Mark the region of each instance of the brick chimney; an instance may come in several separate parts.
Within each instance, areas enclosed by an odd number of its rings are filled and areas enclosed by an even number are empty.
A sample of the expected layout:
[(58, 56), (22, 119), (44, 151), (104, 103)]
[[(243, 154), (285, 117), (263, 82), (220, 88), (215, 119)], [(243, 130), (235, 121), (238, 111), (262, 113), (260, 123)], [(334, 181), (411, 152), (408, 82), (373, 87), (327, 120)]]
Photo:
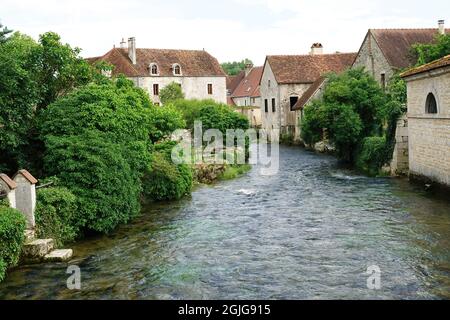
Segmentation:
[(124, 38), (122, 38), (122, 41), (120, 43), (120, 47), (121, 49), (125, 49), (126, 47), (126, 43)]
[(133, 65), (136, 65), (137, 62), (136, 57), (136, 39), (133, 37), (132, 37), (128, 39), (128, 54), (131, 61)]
[(323, 54), (323, 45), (320, 43), (314, 43), (311, 48), (310, 56), (311, 55), (319, 55)]
[(445, 35), (446, 31), (445, 30), (445, 20), (439, 20), (438, 23), (439, 28), (439, 32), (441, 35)]
[(250, 73), (253, 68), (253, 64), (251, 63), (246, 63), (245, 66), (245, 77), (247, 77)]

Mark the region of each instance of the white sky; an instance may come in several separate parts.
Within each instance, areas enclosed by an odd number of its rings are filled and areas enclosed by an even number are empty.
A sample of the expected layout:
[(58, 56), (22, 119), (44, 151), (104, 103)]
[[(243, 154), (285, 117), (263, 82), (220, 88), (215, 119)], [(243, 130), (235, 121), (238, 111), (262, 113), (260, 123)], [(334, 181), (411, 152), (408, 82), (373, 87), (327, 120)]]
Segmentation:
[(205, 49), (222, 62), (250, 58), (257, 64), (263, 64), (265, 56), (269, 54), (307, 54), (312, 43), (321, 42), (325, 48), (325, 52), (350, 52), (358, 50), (368, 28), (402, 28), (437, 27), (437, 20), (445, 18), (450, 27), (450, 0), (380, 0), (376, 1), (358, 0), (187, 0), (167, 0), (163, 1), (147, 0), (79, 0), (75, 1), (63, 0), (0, 0), (0, 21), (11, 29), (20, 31), (36, 38), (43, 32), (54, 31), (60, 34), (65, 42), (83, 49), (82, 55), (86, 57), (103, 55), (124, 37), (136, 36), (138, 47), (177, 49)]

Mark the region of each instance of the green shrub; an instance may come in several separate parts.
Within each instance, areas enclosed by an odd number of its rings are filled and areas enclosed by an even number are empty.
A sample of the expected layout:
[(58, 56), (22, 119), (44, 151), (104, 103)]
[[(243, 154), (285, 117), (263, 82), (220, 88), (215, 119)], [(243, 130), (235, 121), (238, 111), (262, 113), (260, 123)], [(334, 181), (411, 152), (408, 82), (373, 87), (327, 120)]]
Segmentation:
[(186, 127), (186, 123), (181, 112), (178, 111), (174, 106), (170, 105), (166, 105), (163, 107), (158, 107), (152, 108), (151, 112), (149, 130), (150, 136), (150, 140), (154, 143), (158, 142), (163, 139), (171, 135), (174, 131), (178, 129), (182, 129)]
[(9, 202), (7, 198), (3, 198), (5, 199), (0, 199), (0, 209), (5, 208), (9, 208), (10, 206)]
[(363, 141), (359, 151), (356, 162), (358, 168), (373, 176), (378, 175), (380, 170), (386, 163), (388, 149), (386, 143), (386, 137), (366, 137)]
[(191, 167), (185, 164), (177, 165), (173, 163), (170, 156), (171, 152), (171, 143), (161, 148), (156, 147), (157, 151), (152, 156), (152, 161), (147, 173), (143, 180), (143, 194), (146, 199), (159, 201), (180, 199), (191, 191), (193, 182), (193, 173)]
[(130, 146), (112, 142), (107, 135), (96, 132), (86, 132), (81, 135), (62, 137), (48, 137), (46, 142), (48, 151), (44, 159), (46, 170), (50, 175), (58, 175), (62, 185), (68, 188), (77, 198), (78, 213), (76, 217), (79, 226), (95, 231), (108, 233), (121, 223), (125, 223), (140, 213), (139, 197), (141, 189), (140, 179), (144, 172), (141, 173), (139, 169), (140, 163), (144, 161), (148, 163), (149, 159), (146, 155), (145, 145), (139, 150), (134, 149)]
[(61, 187), (50, 187), (52, 188), (40, 189), (37, 193), (37, 205), (35, 214), (36, 220), (36, 233), (39, 238), (51, 238), (55, 240), (57, 246), (60, 247), (67, 243), (71, 242), (77, 237), (79, 229), (77, 218), (77, 199), (68, 189)]
[(173, 82), (161, 89), (159, 95), (161, 101), (163, 105), (165, 105), (170, 102), (182, 99), (184, 99), (184, 95), (181, 88), (181, 85), (177, 83)]
[(26, 223), (24, 215), (17, 210), (10, 208), (1, 208), (0, 211), (0, 282), (4, 279), (7, 268), (15, 266), (18, 262), (20, 257), (21, 249), (25, 240), (25, 234)]
[(57, 176), (62, 186), (66, 187), (75, 195), (78, 209), (75, 219), (79, 228), (108, 233), (121, 223), (125, 223), (140, 213), (139, 200), (142, 186), (141, 179), (150, 161), (151, 142), (149, 138), (152, 125), (152, 106), (146, 93), (142, 90), (134, 86), (132, 82), (124, 78), (119, 78), (114, 81), (90, 85), (78, 90), (49, 106), (40, 116), (40, 132), (46, 148), (44, 159), (44, 169), (47, 176)]

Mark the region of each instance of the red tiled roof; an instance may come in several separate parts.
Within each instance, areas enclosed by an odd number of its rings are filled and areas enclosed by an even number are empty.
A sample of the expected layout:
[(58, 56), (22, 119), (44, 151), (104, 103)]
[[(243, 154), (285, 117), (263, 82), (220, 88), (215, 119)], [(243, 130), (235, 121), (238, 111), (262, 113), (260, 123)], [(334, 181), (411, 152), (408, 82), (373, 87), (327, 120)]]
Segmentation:
[(309, 55), (288, 55), (268, 56), (266, 60), (270, 65), (277, 81), (280, 84), (309, 83), (313, 83), (326, 72), (341, 72), (350, 67), (353, 63), (356, 57), (356, 53), (337, 53), (335, 54)]
[(259, 86), (263, 71), (263, 67), (254, 67), (244, 79), (240, 83), (232, 94), (232, 97), (260, 97)]
[(309, 88), (300, 98), (293, 108), (292, 110), (302, 110), (309, 101), (314, 97), (316, 93), (322, 86), (325, 81), (325, 78), (321, 77), (319, 77)]
[(401, 74), (401, 77), (405, 78), (406, 77), (414, 75), (444, 67), (450, 66), (450, 55), (448, 55), (440, 59), (424, 65), (411, 69)]
[(232, 76), (227, 76), (227, 91), (231, 92), (229, 93), (231, 94), (235, 91), (237, 87), (245, 77), (245, 71), (241, 71), (238, 75)]
[(4, 181), (9, 188), (9, 189), (13, 190), (17, 188), (17, 184), (5, 174), (0, 174), (0, 179)]
[(372, 34), (381, 50), (391, 66), (398, 69), (403, 69), (414, 65), (416, 62), (411, 54), (411, 49), (414, 44), (425, 44), (432, 43), (438, 33), (438, 29), (370, 29), (368, 32)]
[(20, 170), (15, 174), (14, 179), (20, 174), (27, 180), (32, 184), (37, 184), (38, 182), (38, 180), (31, 175), (28, 171), (23, 169), (24, 170)]
[(217, 60), (206, 51), (186, 50), (154, 49), (136, 49), (136, 65), (132, 64), (128, 56), (128, 49), (114, 48), (99, 59), (93, 58), (89, 59), (94, 61), (103, 60), (115, 66), (114, 74), (123, 74), (129, 77), (146, 76), (150, 76), (149, 66), (152, 62), (158, 64), (159, 76), (173, 76), (172, 68), (174, 64), (179, 64), (181, 67), (182, 76), (198, 77), (209, 76), (216, 76), (225, 77), (225, 74)]

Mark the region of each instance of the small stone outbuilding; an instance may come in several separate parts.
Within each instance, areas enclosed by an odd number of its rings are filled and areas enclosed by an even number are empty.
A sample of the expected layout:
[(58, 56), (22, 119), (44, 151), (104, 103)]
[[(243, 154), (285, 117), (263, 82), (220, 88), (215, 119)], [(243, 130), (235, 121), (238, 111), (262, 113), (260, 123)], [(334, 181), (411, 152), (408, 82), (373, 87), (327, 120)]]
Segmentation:
[(21, 170), (16, 173), (13, 179), (17, 186), (16, 195), (16, 208), (24, 214), (26, 218), (27, 224), (27, 229), (35, 229), (35, 218), (34, 214), (36, 206), (36, 185), (39, 181), (31, 175), (27, 170)]
[(0, 198), (5, 197), (8, 199), (10, 207), (15, 208), (16, 208), (16, 194), (17, 184), (5, 174), (0, 174)]

